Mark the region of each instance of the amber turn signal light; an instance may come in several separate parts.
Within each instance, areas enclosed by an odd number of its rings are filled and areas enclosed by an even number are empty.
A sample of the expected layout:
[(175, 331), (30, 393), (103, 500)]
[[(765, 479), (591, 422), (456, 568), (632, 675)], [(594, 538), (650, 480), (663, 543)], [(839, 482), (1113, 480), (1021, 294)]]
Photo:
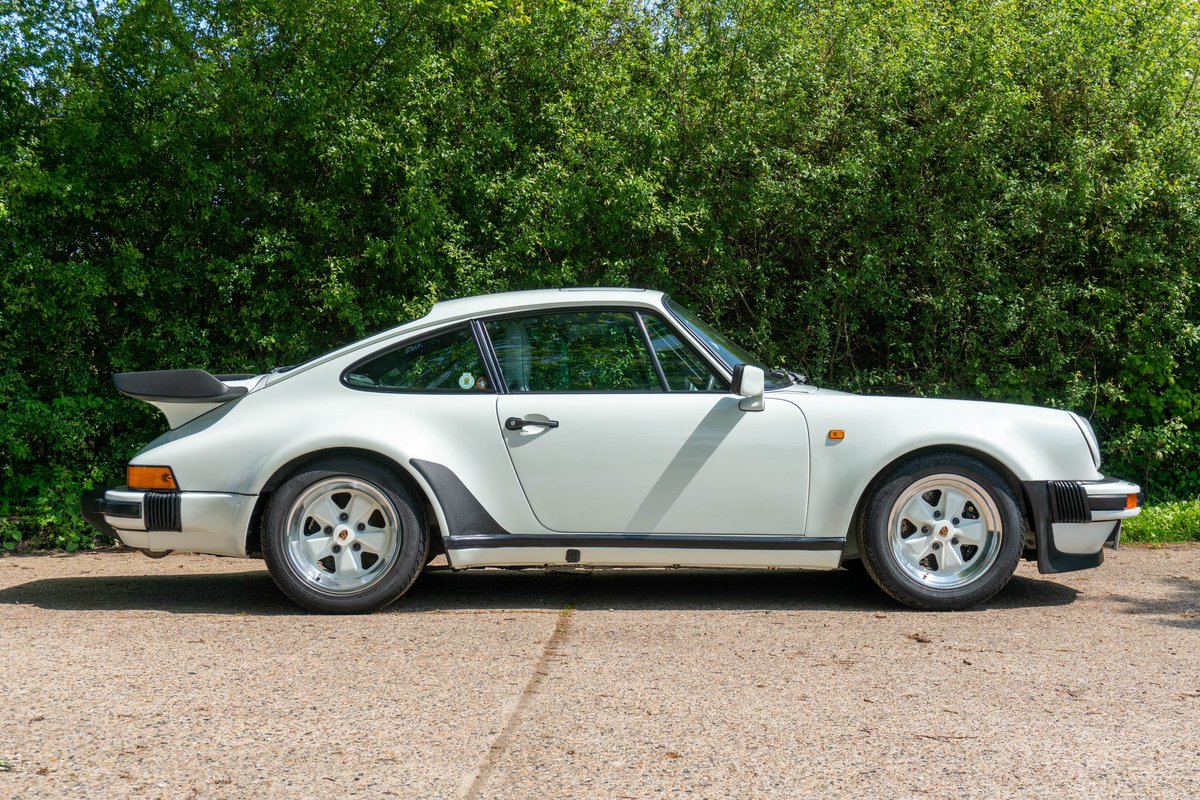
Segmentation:
[(128, 465), (127, 470), (127, 484), (130, 489), (151, 490), (179, 490), (171, 468), (164, 466), (140, 466)]
[(1130, 510), (1138, 508), (1138, 496), (1135, 492), (1134, 494), (1128, 494), (1126, 501), (1126, 509)]
[(840, 429), (833, 429), (828, 431), (828, 438), (831, 440), (843, 440), (845, 437), (845, 431)]

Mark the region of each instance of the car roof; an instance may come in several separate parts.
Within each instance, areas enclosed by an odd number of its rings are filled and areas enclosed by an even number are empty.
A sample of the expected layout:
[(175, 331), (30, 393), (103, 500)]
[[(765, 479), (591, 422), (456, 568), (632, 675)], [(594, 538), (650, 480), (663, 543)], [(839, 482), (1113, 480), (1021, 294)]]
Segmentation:
[(662, 307), (665, 296), (663, 292), (635, 288), (584, 287), (578, 288), (528, 290), (473, 296), (437, 302), (426, 315), (406, 323), (393, 327), (340, 347), (272, 377), (272, 384), (353, 353), (384, 344), (392, 340), (445, 324), (474, 318), (547, 308), (587, 305), (594, 306), (623, 305)]
[(415, 321), (423, 326), (427, 324), (541, 308), (564, 306), (589, 305), (661, 305), (663, 292), (632, 288), (596, 287), (528, 290), (473, 296), (443, 301), (435, 304), (427, 315)]

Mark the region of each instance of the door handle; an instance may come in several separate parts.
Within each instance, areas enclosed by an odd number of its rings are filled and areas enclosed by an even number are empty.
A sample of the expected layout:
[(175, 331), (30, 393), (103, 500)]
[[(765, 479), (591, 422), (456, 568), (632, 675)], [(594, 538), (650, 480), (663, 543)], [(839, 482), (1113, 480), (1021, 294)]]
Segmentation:
[(517, 431), (527, 426), (541, 426), (547, 428), (555, 428), (559, 427), (559, 422), (554, 420), (539, 420), (525, 419), (517, 417), (510, 417), (505, 420), (504, 427), (510, 431)]

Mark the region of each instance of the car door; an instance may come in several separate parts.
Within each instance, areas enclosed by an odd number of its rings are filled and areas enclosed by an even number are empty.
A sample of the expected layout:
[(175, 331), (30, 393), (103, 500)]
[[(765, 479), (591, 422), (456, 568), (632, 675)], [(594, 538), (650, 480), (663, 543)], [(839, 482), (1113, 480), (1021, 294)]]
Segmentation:
[(559, 532), (802, 535), (806, 514), (809, 464), (807, 426), (802, 412), (790, 402), (768, 398), (763, 411), (743, 411), (727, 383), (664, 319), (650, 312), (630, 309), (577, 309), (490, 320), (484, 323), (508, 392), (497, 397), (497, 418), (514, 468), (534, 514), (546, 528)]

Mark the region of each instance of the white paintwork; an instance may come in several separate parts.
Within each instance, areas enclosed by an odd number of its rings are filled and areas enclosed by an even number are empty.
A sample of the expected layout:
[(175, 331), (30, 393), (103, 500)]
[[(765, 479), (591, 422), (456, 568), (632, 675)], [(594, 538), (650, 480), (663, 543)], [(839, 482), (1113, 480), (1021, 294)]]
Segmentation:
[[(245, 556), (245, 533), (248, 529), (257, 496), (222, 493), (189, 491), (181, 494), (181, 518), (187, 522), (184, 531), (147, 531), (144, 519), (105, 515), (105, 520), (116, 529), (123, 542), (130, 547), (160, 551), (169, 550), (191, 551), (230, 556)], [(145, 492), (124, 490), (109, 490), (105, 495), (110, 501), (142, 503)]]
[[(144, 401), (157, 408), (163, 413), (167, 420), (170, 428), (174, 429), (219, 407), (224, 403), (204, 402)], [(244, 387), (248, 390), (255, 388), (259, 383), (263, 382), (266, 377), (261, 375), (247, 379), (222, 381), (228, 387)]]
[(189, 421), (209, 412), (223, 404), (220, 403), (189, 403), (146, 401), (160, 410), (166, 418), (170, 428), (177, 428)]
[(239, 556), (245, 555), (245, 533), (248, 529), (257, 496), (210, 492), (184, 492), (181, 501), (181, 517), (186, 522), (182, 532), (150, 532), (151, 550), (178, 550), (208, 552), (218, 555)]
[(808, 482), (808, 450), (804, 416), (795, 405), (773, 398), (763, 414), (741, 411), (737, 397), (721, 394), (679, 392), (647, 394), (513, 394), (498, 396), (497, 428), (509, 417), (557, 420), (559, 428), (530, 427), (502, 433), (518, 477), (538, 521), (550, 530), (568, 532), (608, 532), (713, 534), (744, 533), (802, 535)]
[(764, 397), (765, 385), (765, 375), (762, 369), (754, 366), (746, 365), (743, 369), (740, 384), (737, 388), (742, 399), (739, 403), (739, 408), (744, 411), (762, 411), (765, 407)]
[[(500, 526), (513, 534), (549, 534), (554, 531), (782, 534), (845, 538), (856, 507), (872, 480), (894, 462), (920, 449), (953, 446), (987, 454), (1020, 480), (1096, 480), (1101, 477), (1082, 426), (1066, 411), (996, 403), (859, 396), (801, 386), (766, 392), (764, 413), (738, 412), (738, 395), (641, 393), (520, 395), (384, 393), (351, 389), (339, 383), (341, 372), (362, 357), (464, 320), (523, 311), (599, 306), (649, 309), (674, 325), (660, 292), (634, 290), (538, 290), (437, 303), (427, 316), (339, 349), (284, 373), (273, 373), (243, 381), (251, 391), (160, 436), (134, 457), (132, 464), (172, 466), (183, 493), (183, 533), (156, 533), (120, 528), (122, 539), (131, 546), (243, 555), (256, 498), (277, 472), (320, 451), (351, 448), (375, 453), (407, 472), (428, 500), (440, 530), (448, 531), (446, 514), (424, 478), (410, 466), (411, 458), (440, 463), (452, 471)], [(673, 563), (703, 557), (703, 566), (762, 566), (763, 551), (720, 550), (684, 553), (674, 549), (665, 561), (646, 548), (587, 548), (589, 558), (611, 558), (620, 565)], [(450, 553), (455, 567), (516, 563), (510, 547)], [(769, 562), (781, 566), (837, 565), (837, 551), (787, 551)], [(538, 414), (561, 420), (560, 429), (504, 433), (505, 417)], [(559, 563), (563, 548), (520, 548), (530, 563)], [(730, 367), (710, 358), (714, 370), (731, 379)], [(830, 429), (845, 430), (844, 440), (829, 440)], [(678, 329), (680, 339), (699, 345), (687, 330)]]
[(1090, 554), (1098, 551), (1111, 534), (1115, 524), (1114, 520), (1101, 522), (1071, 523), (1054, 523), (1053, 528), (1056, 547), (1063, 553), (1074, 554)]
[[(1100, 478), (1083, 437), (1068, 412), (1029, 406), (969, 401), (861, 396), (820, 390), (813, 392), (780, 391), (769, 394), (794, 403), (802, 410), (808, 422), (812, 455), (809, 513), (806, 535), (843, 536), (849, 530), (856, 503), (874, 478), (889, 465), (911, 453), (926, 448), (956, 446), (987, 454), (1008, 468), (1018, 480), (1095, 480)], [(845, 439), (829, 440), (829, 430), (844, 430)]]

